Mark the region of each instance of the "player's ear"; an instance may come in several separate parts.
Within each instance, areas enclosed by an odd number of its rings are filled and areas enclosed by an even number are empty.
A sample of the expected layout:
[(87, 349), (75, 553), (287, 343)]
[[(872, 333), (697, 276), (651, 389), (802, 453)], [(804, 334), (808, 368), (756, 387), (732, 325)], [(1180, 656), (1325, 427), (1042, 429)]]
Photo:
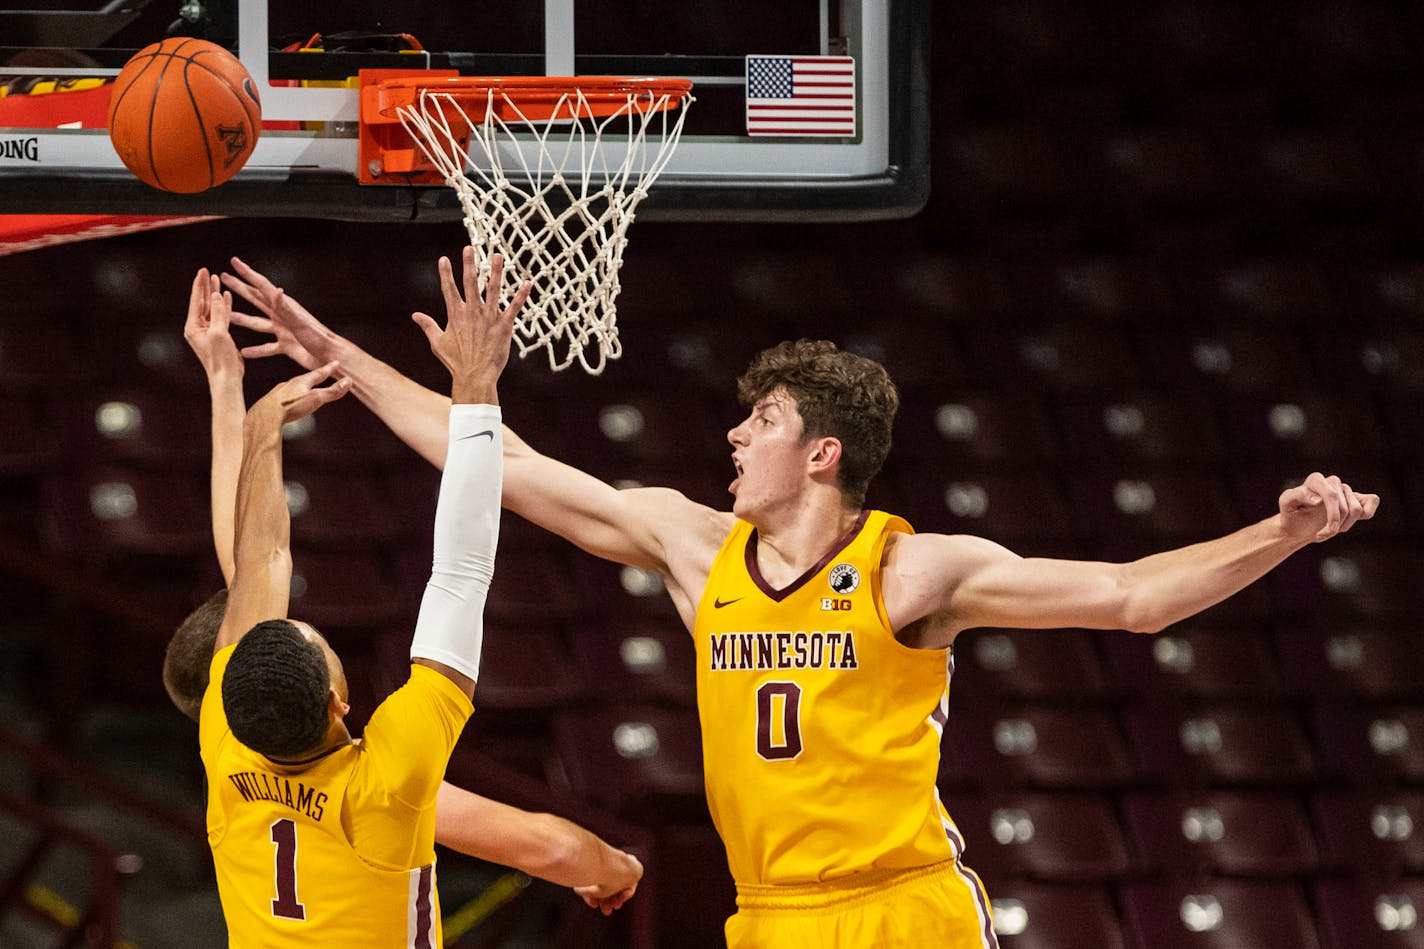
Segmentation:
[(830, 436), (826, 436), (813, 440), (808, 462), (812, 471), (817, 472), (831, 469), (839, 462), (842, 456), (843, 447), (839, 439)]
[(329, 710), (333, 717), (339, 719), (343, 718), (350, 710), (350, 705), (342, 699), (335, 688), (329, 689), (328, 704)]

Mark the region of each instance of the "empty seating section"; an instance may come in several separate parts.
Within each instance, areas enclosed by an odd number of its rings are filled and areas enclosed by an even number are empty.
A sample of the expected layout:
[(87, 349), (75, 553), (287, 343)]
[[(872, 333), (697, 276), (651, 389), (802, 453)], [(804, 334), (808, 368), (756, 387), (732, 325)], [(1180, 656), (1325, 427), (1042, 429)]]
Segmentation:
[[(1424, 946), (1424, 277), (1419, 224), (1424, 78), (1416, 46), (1424, 15), (1410, 5), (1373, 2), (1085, 4), (1017, 2), (936, 5), (932, 195), (913, 221), (811, 225), (639, 222), (623, 273), (618, 322), (625, 355), (597, 379), (513, 359), (501, 387), (505, 420), (532, 445), (622, 487), (671, 486), (709, 507), (730, 508), (730, 429), (744, 417), (735, 381), (758, 350), (784, 338), (826, 338), (886, 364), (902, 398), (890, 456), (869, 497), (924, 531), (983, 535), (1024, 555), (1124, 560), (1210, 538), (1273, 515), (1280, 490), (1318, 469), (1385, 498), (1376, 522), (1296, 555), (1229, 601), (1153, 635), (1091, 630), (971, 629), (958, 638), (938, 790), (990, 892), (1004, 949), (1352, 949)], [(209, 540), (207, 389), (179, 330), (192, 253), (182, 228), (124, 243), (0, 259), (0, 283), (19, 305), (0, 308), (0, 541), (32, 544), (38, 563), (179, 596), (156, 606), (180, 614), (220, 583)], [(686, 946), (717, 945), (732, 893), (704, 805), (693, 644), (658, 574), (601, 561), (506, 512), (471, 736), (553, 790), (658, 831), (656, 876), (649, 879), (664, 934), (687, 926)], [(296, 572), (291, 610), (331, 634), (363, 702), (398, 686), (429, 563), (439, 473), (352, 397), (286, 430), (284, 444)], [(412, 231), (387, 288), (372, 289), (377, 257), (314, 221), (320, 242), (236, 221), (211, 223), (213, 253), (238, 251), (340, 331), (439, 392), (449, 381), (405, 314), (440, 311), (433, 261), (458, 235)], [(294, 370), (275, 359), (248, 364), (248, 398)], [(94, 301), (60, 306), (47, 292), (73, 270)]]

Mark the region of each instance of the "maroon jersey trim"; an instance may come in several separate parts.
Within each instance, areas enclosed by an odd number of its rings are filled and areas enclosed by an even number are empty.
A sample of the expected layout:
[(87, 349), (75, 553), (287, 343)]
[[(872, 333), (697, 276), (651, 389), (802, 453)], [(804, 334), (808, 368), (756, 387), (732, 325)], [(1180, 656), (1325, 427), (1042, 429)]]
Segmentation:
[(782, 589), (775, 589), (762, 575), (757, 560), (758, 534), (755, 528), (751, 531), (744, 550), (745, 564), (750, 578), (765, 595), (775, 602), (780, 602), (806, 584), (813, 577), (822, 570), (856, 538), (863, 528), (870, 512), (864, 509), (852, 527), (832, 548), (825, 556), (799, 577)]

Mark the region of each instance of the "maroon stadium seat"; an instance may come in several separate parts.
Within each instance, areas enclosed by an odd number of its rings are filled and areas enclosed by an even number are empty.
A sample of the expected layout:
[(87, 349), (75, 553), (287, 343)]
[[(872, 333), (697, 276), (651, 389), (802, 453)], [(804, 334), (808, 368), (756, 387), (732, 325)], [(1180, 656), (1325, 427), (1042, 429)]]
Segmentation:
[(1191, 708), (1159, 708), (1139, 703), (1127, 712), (1127, 733), (1146, 776), (1184, 786), (1298, 784), (1311, 780), (1316, 774), (1315, 753), (1297, 716), (1290, 708), (1265, 705), (1218, 703)]
[(944, 795), (944, 803), (966, 843), (965, 861), (992, 886), (999, 881), (1024, 877), (1046, 881), (1071, 882), (1120, 879), (1128, 875), (1136, 866), (1113, 808), (1110, 796), (1078, 792), (997, 792)]
[(1298, 885), (1276, 882), (1247, 882), (1213, 878), (1157, 883), (1126, 883), (1119, 887), (1128, 944), (1132, 949), (1319, 949), (1320, 945), (1311, 913)]
[(1312, 872), (1318, 864), (1316, 847), (1304, 806), (1296, 796), (1288, 793), (1215, 791), (1196, 793), (1134, 793), (1124, 799), (1126, 822), (1147, 866), (1174, 876), (1211, 875), (1276, 877), (1302, 875)]
[(1405, 874), (1424, 874), (1424, 793), (1411, 790), (1382, 788), (1350, 791), (1320, 790), (1313, 795), (1312, 806), (1319, 832), (1323, 864), (1327, 869), (1344, 870), (1366, 879), (1389, 880)]

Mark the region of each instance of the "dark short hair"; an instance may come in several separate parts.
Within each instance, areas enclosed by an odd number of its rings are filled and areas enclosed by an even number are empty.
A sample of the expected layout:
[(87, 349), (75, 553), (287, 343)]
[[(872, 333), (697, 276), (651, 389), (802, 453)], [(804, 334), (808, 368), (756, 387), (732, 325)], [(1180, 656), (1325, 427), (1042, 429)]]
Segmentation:
[(228, 723), (234, 736), (245, 746), (270, 757), (288, 758), (300, 756), (317, 748), (329, 726), (328, 703), (330, 676), (324, 652), (287, 619), (276, 619), (257, 624), (240, 639), (229, 660), (222, 684), (222, 698)]
[(738, 401), (749, 407), (780, 390), (795, 400), (805, 439), (833, 436), (842, 443), (842, 457), (838, 469), (842, 496), (849, 507), (862, 507), (870, 481), (878, 474), (890, 450), (893, 421), (899, 402), (897, 390), (883, 366), (874, 360), (838, 349), (833, 342), (804, 339), (783, 342), (758, 354), (738, 382)]
[(163, 681), (170, 698), (184, 714), (197, 721), (202, 699), (209, 683), (210, 667), (217, 635), (225, 613), (228, 591), (223, 588), (198, 607), (183, 620), (166, 648), (163, 666)]

